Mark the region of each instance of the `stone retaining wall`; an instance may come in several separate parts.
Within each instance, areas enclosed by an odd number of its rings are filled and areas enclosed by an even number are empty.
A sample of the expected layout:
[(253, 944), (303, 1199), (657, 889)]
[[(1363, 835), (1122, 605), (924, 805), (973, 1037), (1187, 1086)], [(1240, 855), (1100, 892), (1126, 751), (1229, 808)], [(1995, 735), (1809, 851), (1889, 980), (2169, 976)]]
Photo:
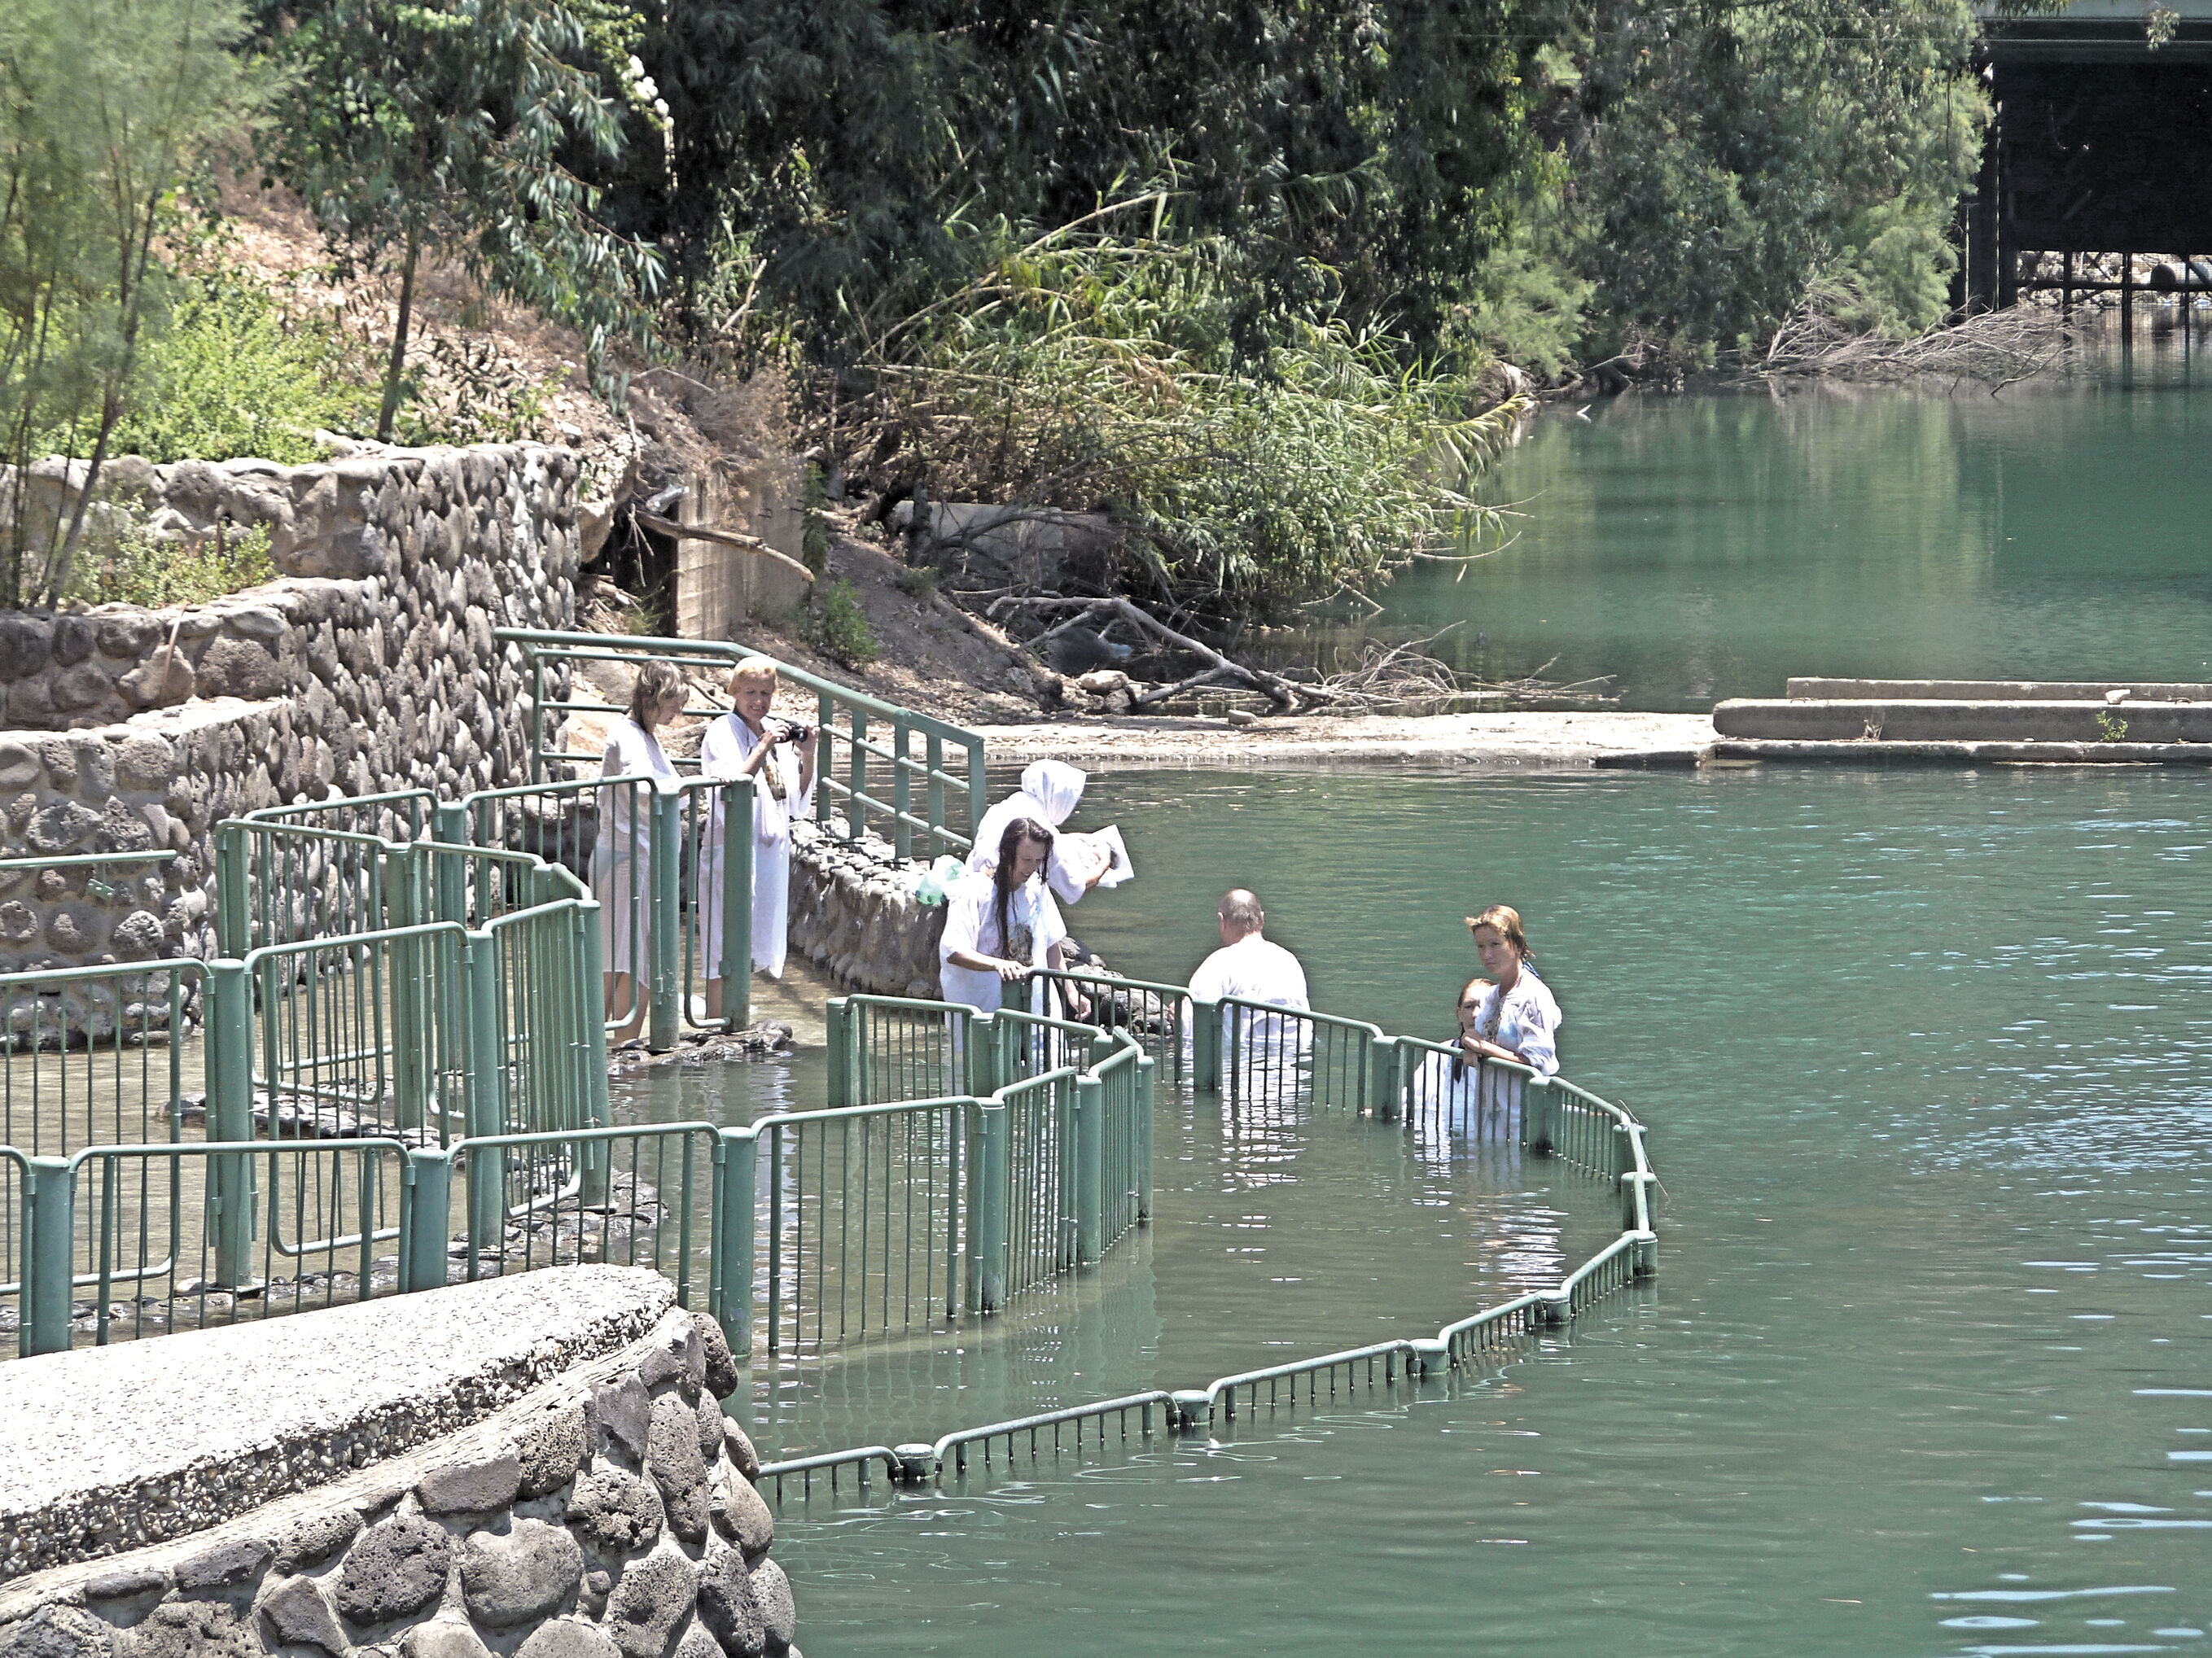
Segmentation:
[[(52, 1567), (0, 1588), (0, 1658), (779, 1658), (795, 1652), (791, 1585), (769, 1553), (774, 1519), (751, 1481), (759, 1462), (747, 1437), (720, 1407), (740, 1377), (714, 1321), (671, 1309), (637, 1341), (568, 1369), (457, 1433), (352, 1473), (339, 1465), (305, 1471), (312, 1488), (181, 1540)], [(287, 1397), (267, 1398), (268, 1372), (242, 1371), (229, 1377), (230, 1409), (282, 1430)], [(315, 1327), (331, 1314), (305, 1314), (272, 1322), (313, 1357), (328, 1339)], [(409, 1309), (484, 1288), (474, 1284), (408, 1298)], [(528, 1274), (533, 1279), (625, 1269), (582, 1268)]]
[(891, 844), (869, 832), (856, 844), (810, 820), (793, 823), (788, 930), (790, 946), (854, 989), (880, 994), (936, 999), (939, 994), (938, 950), (945, 920), (944, 905), (924, 906), (914, 894), (920, 867), (894, 861)]
[(0, 821), (9, 852), (36, 855), (169, 848), (180, 855), (164, 869), (0, 874), (0, 972), (211, 952), (212, 828), (223, 818), (280, 802), (424, 786), (447, 797), (526, 780), (530, 679), (517, 652), (496, 646), (494, 627), (574, 625), (577, 460), (567, 452), (520, 445), (402, 452), (295, 469), (256, 461), (118, 469), (155, 529), (183, 537), (213, 533), (214, 525), (268, 526), (281, 580), (208, 605), (158, 611), (112, 604), (79, 612), (0, 614), (0, 686), (9, 728), (0, 728)]

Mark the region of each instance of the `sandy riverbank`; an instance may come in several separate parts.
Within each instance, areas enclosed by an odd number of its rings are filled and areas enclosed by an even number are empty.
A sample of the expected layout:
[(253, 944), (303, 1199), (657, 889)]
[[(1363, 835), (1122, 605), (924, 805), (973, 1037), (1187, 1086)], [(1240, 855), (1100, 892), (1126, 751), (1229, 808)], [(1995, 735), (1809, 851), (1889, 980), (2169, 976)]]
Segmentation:
[(1581, 770), (1597, 766), (1691, 765), (1717, 738), (1708, 715), (1600, 712), (1557, 713), (1523, 712), (1413, 717), (1270, 717), (1241, 728), (1213, 719), (1129, 717), (979, 727), (994, 760), (1016, 761), (1055, 756), (1098, 770), (1115, 766), (1217, 768), (1360, 764), (1449, 764), (1526, 770)]

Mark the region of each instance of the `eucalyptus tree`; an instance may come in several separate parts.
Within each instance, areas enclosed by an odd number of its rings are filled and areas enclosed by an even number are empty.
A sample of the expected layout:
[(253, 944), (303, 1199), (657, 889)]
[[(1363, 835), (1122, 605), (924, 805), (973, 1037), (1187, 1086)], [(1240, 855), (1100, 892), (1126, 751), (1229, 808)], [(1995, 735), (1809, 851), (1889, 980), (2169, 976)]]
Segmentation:
[[(0, 604), (51, 604), (64, 592), (115, 429), (131, 406), (148, 342), (162, 324), (167, 276), (160, 249), (187, 173), (251, 118), (256, 96), (253, 75), (233, 50), (244, 29), (235, 0), (9, 0), (0, 7), (0, 416), (12, 479), (0, 481), (0, 509), (8, 519), (5, 550), (0, 552)], [(52, 520), (35, 524), (29, 464), (54, 447), (75, 460), (76, 488), (58, 490)]]
[(624, 147), (623, 103), (586, 29), (608, 9), (535, 0), (256, 0), (262, 36), (296, 80), (297, 100), (265, 137), (264, 165), (302, 194), (345, 275), (377, 270), (396, 275), (398, 288), (377, 433), (389, 441), (401, 398), (419, 279), (425, 259), (456, 261), (484, 288), (582, 331), (593, 374), (604, 381), (605, 353), (615, 339), (648, 340), (662, 266), (658, 251), (601, 216), (602, 188), (579, 168), (613, 163)]

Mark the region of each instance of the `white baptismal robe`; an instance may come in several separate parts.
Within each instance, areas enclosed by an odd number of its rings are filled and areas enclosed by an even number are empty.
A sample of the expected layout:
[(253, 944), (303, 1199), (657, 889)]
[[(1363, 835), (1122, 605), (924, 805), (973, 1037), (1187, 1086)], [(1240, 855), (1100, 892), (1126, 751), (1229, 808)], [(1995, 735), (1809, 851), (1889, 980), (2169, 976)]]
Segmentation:
[[(1550, 990), (1532, 968), (1523, 962), (1510, 992), (1493, 987), (1486, 993), (1477, 1014), (1476, 1035), (1520, 1054), (1522, 1061), (1540, 1078), (1558, 1073), (1557, 1032), (1564, 1017)], [(1522, 1105), (1525, 1080), (1517, 1073), (1487, 1063), (1481, 1067), (1480, 1107), (1517, 1114)]]
[[(996, 973), (959, 967), (949, 959), (956, 950), (997, 958), (1023, 960), (1034, 969), (1048, 967), (1048, 950), (1068, 936), (1056, 904), (1040, 878), (1033, 877), (1008, 896), (1007, 930), (1015, 935), (1012, 947), (1000, 934), (996, 910), (995, 881), (988, 875), (969, 875), (955, 884), (947, 895), (945, 922), (939, 945), (941, 995), (944, 1000), (991, 1012), (1001, 1007), (1005, 984)], [(1042, 981), (1032, 981), (1031, 1011), (1042, 1011)]]
[[(1307, 986), (1302, 966), (1290, 951), (1255, 932), (1211, 953), (1193, 975), (1188, 987), (1194, 1001), (1216, 1002), (1230, 998), (1310, 1011)], [(1285, 1021), (1247, 1011), (1240, 1016), (1247, 1047), (1261, 1046), (1271, 1053), (1278, 1042), (1285, 1045), (1286, 1059), (1303, 1048), (1307, 1025), (1304, 1021)], [(1224, 1041), (1239, 1026), (1232, 1022), (1231, 1010), (1222, 1011)]]
[(656, 738), (629, 719), (619, 716), (610, 722), (603, 757), (603, 778), (649, 778), (652, 790), (637, 784), (611, 785), (599, 790), (599, 819), (592, 867), (594, 896), (600, 904), (605, 970), (635, 975), (650, 959), (650, 800), (653, 793), (674, 793), (681, 780)]
[[(811, 815), (814, 792), (811, 784), (801, 793), (801, 759), (792, 745), (778, 744), (753, 775), (751, 964), (780, 980), (787, 960), (791, 821)], [(700, 861), (700, 902), (704, 921), (702, 931), (706, 974), (720, 978), (723, 944), (724, 806), (719, 792), (712, 797), (706, 846)], [(734, 711), (713, 721), (702, 743), (702, 774), (709, 778), (734, 779), (763, 738)]]

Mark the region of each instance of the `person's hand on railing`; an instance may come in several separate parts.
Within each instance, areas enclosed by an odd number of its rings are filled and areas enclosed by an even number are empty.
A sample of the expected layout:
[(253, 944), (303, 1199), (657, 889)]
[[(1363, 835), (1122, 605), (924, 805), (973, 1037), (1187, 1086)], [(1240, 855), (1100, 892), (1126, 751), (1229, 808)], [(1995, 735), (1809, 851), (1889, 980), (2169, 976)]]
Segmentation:
[(1467, 1058), (1503, 1060), (1518, 1063), (1526, 1063), (1521, 1054), (1501, 1044), (1469, 1035), (1462, 1035), (1459, 1045)]

